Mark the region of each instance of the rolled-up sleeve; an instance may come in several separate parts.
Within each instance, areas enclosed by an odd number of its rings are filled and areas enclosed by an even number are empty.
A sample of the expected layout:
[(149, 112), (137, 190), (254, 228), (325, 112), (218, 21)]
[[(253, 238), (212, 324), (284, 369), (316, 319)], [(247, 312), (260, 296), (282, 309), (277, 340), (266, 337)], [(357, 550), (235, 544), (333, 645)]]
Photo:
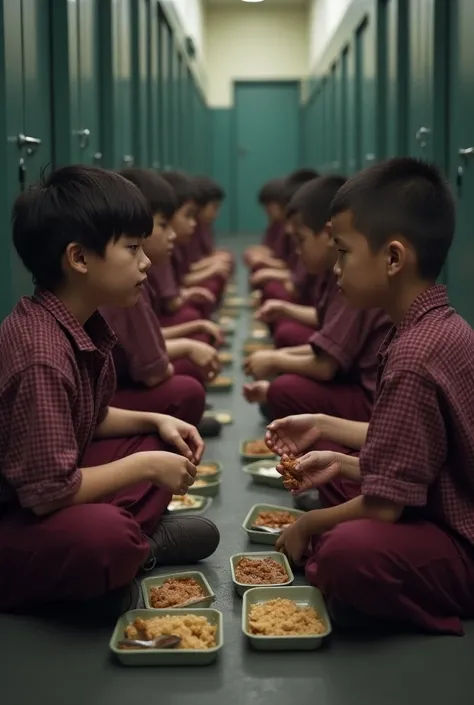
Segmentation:
[(366, 443), (360, 454), (361, 490), (363, 495), (389, 500), (407, 506), (422, 506), (426, 505), (429, 488), (436, 479), (446, 460), (447, 446), (446, 431), (435, 386), (421, 375), (407, 371), (398, 371), (384, 377), (372, 415)]

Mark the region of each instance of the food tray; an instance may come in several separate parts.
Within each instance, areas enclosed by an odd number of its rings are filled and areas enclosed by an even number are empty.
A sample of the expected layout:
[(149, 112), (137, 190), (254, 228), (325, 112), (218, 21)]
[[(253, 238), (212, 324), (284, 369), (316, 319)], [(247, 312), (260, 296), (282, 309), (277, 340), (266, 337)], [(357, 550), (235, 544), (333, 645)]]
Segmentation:
[(234, 385), (234, 380), (231, 378), (226, 376), (224, 377), (218, 376), (211, 382), (207, 386), (208, 390), (214, 392), (227, 392), (232, 390)]
[(246, 444), (253, 441), (258, 440), (264, 440), (262, 439), (243, 439), (240, 444), (240, 454), (242, 459), (247, 460), (253, 461), (258, 460), (270, 460), (276, 458), (277, 456), (269, 450), (267, 454), (254, 454), (248, 453), (245, 449)]
[(204, 413), (204, 418), (213, 418), (222, 425), (230, 425), (234, 423), (234, 418), (232, 414), (228, 411), (218, 410), (209, 410)]
[(267, 584), (263, 587), (272, 587), (289, 586), (293, 584), (294, 580), (294, 575), (287, 558), (283, 553), (272, 551), (266, 551), (268, 552), (242, 553), (233, 555), (230, 559), (230, 563), (233, 583), (238, 594), (241, 596), (250, 589), (254, 589), (256, 586), (251, 584), (241, 583), (236, 580), (235, 572), (235, 568), (240, 560), (243, 558), (258, 559), (270, 558), (284, 566), (288, 576), (288, 581), (284, 583), (273, 584)]
[(205, 476), (201, 477), (196, 477), (196, 481), (198, 480), (206, 482), (206, 485), (190, 486), (188, 492), (194, 496), (199, 495), (203, 497), (214, 497), (219, 493), (221, 484), (221, 478), (213, 476)]
[[(332, 629), (330, 620), (322, 594), (318, 589), (311, 587), (278, 587), (268, 588), (264, 586), (251, 589), (245, 592), (243, 600), (242, 621), (242, 631), (256, 650), (267, 651), (314, 650), (321, 647), (325, 638), (331, 633)], [(288, 636), (259, 636), (251, 634), (248, 629), (248, 619), (250, 610), (253, 605), (279, 598), (289, 599), (301, 606), (309, 606), (314, 608), (327, 628), (324, 633), (316, 635)]]
[(203, 473), (196, 476), (202, 478), (206, 477), (212, 479), (220, 477), (222, 470), (222, 464), (214, 461), (209, 461), (203, 460), (198, 466), (198, 468), (202, 466), (212, 466), (216, 469), (216, 473), (205, 474)]
[[(121, 616), (117, 623), (109, 644), (110, 650), (123, 665), (130, 666), (202, 666), (209, 665), (215, 661), (224, 643), (222, 613), (215, 609), (195, 608), (191, 607), (187, 609), (152, 610), (140, 609), (130, 611)], [(204, 617), (212, 624), (217, 626), (216, 647), (204, 650), (165, 649), (149, 650), (119, 650), (117, 644), (123, 637), (125, 627), (138, 618), (149, 619), (155, 617), (159, 614), (161, 616), (168, 614), (191, 614)]]
[(221, 351), (223, 352), (218, 353), (218, 358), (220, 363), (222, 367), (227, 367), (232, 366), (234, 362), (234, 358), (232, 354), (232, 353), (227, 350)]
[(191, 495), (192, 499), (195, 500), (193, 506), (184, 506), (181, 508), (172, 508), (173, 501), (168, 506), (168, 510), (173, 514), (194, 513), (198, 514), (202, 514), (206, 512), (209, 508), (212, 503), (212, 498), (201, 495)]
[(292, 508), (281, 506), (266, 504), (255, 504), (250, 510), (243, 523), (243, 528), (247, 535), (251, 543), (270, 545), (274, 545), (276, 542), (279, 536), (278, 534), (272, 534), (253, 530), (250, 528), (259, 514), (264, 511), (288, 511), (289, 513), (298, 517), (302, 516), (304, 512)]
[(250, 339), (245, 341), (242, 349), (244, 354), (252, 354), (252, 353), (264, 350), (273, 350), (274, 346), (272, 342), (268, 342), (260, 341)]
[(276, 463), (276, 459), (270, 460), (262, 460), (254, 462), (242, 468), (242, 471), (251, 477), (256, 484), (260, 484), (281, 489), (285, 489), (283, 485), (283, 477), (278, 473), (275, 475), (267, 475), (261, 471), (275, 469)]
[[(171, 578), (182, 579), (193, 579), (200, 584), (205, 594), (199, 603), (194, 603), (191, 607), (202, 608), (209, 608), (215, 598), (215, 594), (207, 580), (201, 572), (193, 571), (172, 573), (145, 578), (141, 583), (141, 588), (144, 602), (147, 609), (162, 612), (161, 608), (155, 608), (150, 604), (149, 595), (150, 588), (155, 587), (160, 587), (167, 580)], [(176, 609), (180, 609), (180, 605), (174, 608), (165, 608), (167, 611)]]

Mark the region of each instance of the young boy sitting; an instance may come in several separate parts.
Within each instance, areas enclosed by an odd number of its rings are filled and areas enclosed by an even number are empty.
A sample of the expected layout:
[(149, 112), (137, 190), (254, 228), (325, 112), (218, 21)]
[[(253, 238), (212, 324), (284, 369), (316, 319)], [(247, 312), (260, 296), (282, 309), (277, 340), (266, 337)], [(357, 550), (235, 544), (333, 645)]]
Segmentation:
[[(270, 426), (267, 441), (278, 452), (300, 454), (318, 439), (322, 449), (329, 440), (361, 451), (359, 459), (332, 450), (310, 453), (300, 459), (296, 471), (298, 490), (319, 486), (324, 508), (308, 513), (283, 533), (276, 546), (298, 561), (312, 541), (311, 555), (306, 564), (306, 577), (326, 594), (335, 619), (347, 625), (389, 623), (436, 633), (463, 634), (461, 619), (474, 618), (474, 331), (450, 306), (445, 288), (435, 284), (445, 264), (455, 231), (455, 204), (448, 186), (436, 168), (412, 158), (398, 158), (372, 167), (351, 178), (338, 193), (332, 205), (332, 230), (339, 256), (335, 269), (341, 291), (352, 304), (362, 307), (382, 306), (395, 325), (381, 348), (376, 400), (369, 424), (352, 424), (336, 419), (286, 418)], [(358, 493), (341, 492), (348, 481), (359, 483)], [(330, 500), (336, 487), (341, 498), (337, 504)]]
[[(164, 413), (180, 418), (199, 427), (200, 435), (209, 436), (209, 421), (201, 421), (205, 404), (205, 391), (202, 384), (202, 378), (217, 374), (219, 367), (216, 350), (204, 343), (182, 338), (185, 333), (199, 332), (209, 321), (196, 321), (165, 329), (166, 341), (163, 336), (159, 321), (153, 310), (150, 284), (146, 281), (143, 285), (142, 294), (136, 305), (130, 308), (109, 305), (101, 308), (101, 313), (116, 335), (119, 343), (114, 347), (114, 360), (118, 383), (118, 389), (112, 403), (116, 407)], [(144, 252), (154, 266), (169, 256), (175, 236), (168, 224), (176, 209), (176, 201), (172, 188), (155, 171), (145, 169), (133, 168), (122, 171), (121, 175), (136, 185), (145, 197), (152, 211), (154, 220), (152, 234), (142, 242)], [(196, 357), (203, 348), (207, 364), (195, 366), (192, 376), (177, 375), (170, 362), (169, 345), (175, 353), (179, 341), (171, 342), (170, 338), (176, 338), (181, 335), (181, 347), (188, 342)]]
[[(313, 309), (315, 330), (308, 344), (281, 350), (256, 352), (245, 361), (245, 371), (259, 381), (243, 388), (248, 400), (267, 404), (268, 416), (273, 419), (296, 413), (322, 413), (360, 421), (369, 421), (371, 412), (376, 384), (377, 364), (377, 352), (390, 327), (388, 317), (380, 309), (364, 310), (351, 307), (340, 293), (336, 276), (333, 271), (337, 256), (328, 222), (332, 200), (346, 180), (340, 176), (327, 176), (310, 181), (296, 193), (289, 205), (287, 213), (302, 261), (309, 272), (317, 275), (317, 308)], [(277, 376), (272, 382), (262, 381)]]
[[(13, 244), (37, 286), (33, 296), (22, 298), (0, 328), (0, 611), (11, 611), (58, 601), (89, 603), (111, 613), (133, 607), (138, 594), (134, 580), (138, 572), (158, 565), (186, 563), (208, 557), (216, 548), (220, 537), (214, 524), (201, 517), (178, 518), (163, 515), (173, 493), (184, 494), (192, 484), (204, 447), (197, 430), (186, 422), (161, 414), (122, 410), (109, 406), (116, 384), (111, 352), (116, 339), (97, 309), (102, 305), (134, 306), (141, 293), (149, 264), (141, 245), (153, 229), (153, 217), (146, 201), (136, 187), (117, 174), (86, 166), (71, 166), (61, 169), (20, 196), (13, 209)], [(178, 453), (164, 452), (173, 447)]]
[(264, 236), (261, 244), (251, 246), (247, 248), (244, 254), (244, 261), (252, 271), (265, 266), (272, 267), (270, 266), (285, 267), (285, 262), (277, 262), (273, 252), (273, 246), (284, 224), (285, 216), (285, 204), (283, 196), (285, 183), (285, 179), (273, 179), (263, 185), (258, 195), (258, 201), (264, 210), (267, 218), (267, 226), (265, 230)]
[(208, 176), (199, 176), (194, 178), (194, 182), (197, 192), (199, 209), (197, 215), (197, 227), (191, 244), (193, 252), (192, 258), (191, 271), (197, 271), (202, 270), (210, 264), (217, 262), (223, 262), (233, 268), (234, 261), (231, 253), (225, 250), (217, 249), (215, 245), (214, 226), (226, 194), (220, 185)]

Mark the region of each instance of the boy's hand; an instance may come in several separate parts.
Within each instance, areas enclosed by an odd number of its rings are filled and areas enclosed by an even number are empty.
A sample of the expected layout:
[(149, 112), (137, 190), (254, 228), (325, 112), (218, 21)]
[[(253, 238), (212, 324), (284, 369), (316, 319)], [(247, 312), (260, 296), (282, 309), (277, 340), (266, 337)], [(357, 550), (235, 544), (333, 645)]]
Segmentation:
[[(340, 475), (342, 468), (341, 455), (332, 451), (313, 451), (297, 459), (295, 463), (293, 478), (298, 482), (298, 487), (292, 491), (292, 495), (298, 495), (311, 489), (319, 487), (330, 482)], [(283, 465), (279, 464), (276, 469), (280, 474), (284, 475), (285, 471)]]
[(206, 343), (192, 340), (190, 341), (189, 354), (189, 359), (202, 369), (207, 380), (212, 381), (218, 374), (221, 368), (217, 350)]
[(182, 289), (182, 296), (185, 301), (196, 301), (200, 303), (204, 302), (212, 304), (216, 304), (216, 299), (213, 293), (209, 290), (204, 287), (197, 286), (193, 286), (188, 288)]
[(198, 464), (202, 457), (205, 448), (204, 443), (198, 431), (194, 426), (174, 417), (159, 414), (157, 422), (157, 431), (161, 439), (166, 443), (175, 447), (179, 453), (194, 464)]
[(273, 322), (285, 315), (286, 309), (286, 302), (275, 299), (271, 299), (266, 301), (256, 313), (255, 316), (256, 319), (269, 323)]
[(290, 455), (297, 456), (303, 453), (321, 439), (320, 417), (316, 414), (302, 414), (300, 415), (295, 415), (276, 420), (268, 425), (265, 439), (268, 447), (278, 455)]
[(214, 344), (218, 346), (224, 342), (224, 335), (221, 328), (215, 322), (206, 320), (199, 321), (200, 330), (204, 333), (210, 335), (213, 340)]
[(159, 451), (155, 452), (145, 453), (147, 463), (150, 469), (150, 479), (153, 484), (164, 487), (174, 494), (185, 495), (188, 491), (189, 487), (194, 484), (196, 473), (196, 468), (194, 464), (184, 457), (170, 452)]
[(253, 353), (244, 362), (244, 369), (246, 374), (257, 380), (261, 380), (273, 376), (278, 371), (276, 365), (278, 357), (278, 351), (272, 350), (268, 351), (264, 350)]
[(253, 287), (257, 287), (263, 285), (274, 278), (274, 273), (272, 269), (267, 268), (263, 268), (252, 274), (250, 278), (250, 282)]
[(311, 536), (308, 533), (303, 522), (299, 519), (292, 525), (283, 530), (276, 543), (276, 550), (284, 553), (294, 563), (299, 563), (308, 549)]

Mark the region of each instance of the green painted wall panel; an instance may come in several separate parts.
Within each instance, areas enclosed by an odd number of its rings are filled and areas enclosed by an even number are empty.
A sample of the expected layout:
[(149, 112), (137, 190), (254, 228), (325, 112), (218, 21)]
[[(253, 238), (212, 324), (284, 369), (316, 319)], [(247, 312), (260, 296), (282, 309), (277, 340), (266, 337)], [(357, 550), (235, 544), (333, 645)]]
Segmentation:
[(211, 174), (223, 187), (227, 194), (227, 198), (223, 205), (216, 226), (219, 231), (228, 232), (232, 232), (232, 215), (231, 211), (232, 193), (234, 192), (232, 162), (231, 153), (232, 153), (233, 137), (232, 131), (233, 125), (233, 109), (222, 108), (211, 110), (211, 127), (213, 139), (212, 156), (212, 163)]

